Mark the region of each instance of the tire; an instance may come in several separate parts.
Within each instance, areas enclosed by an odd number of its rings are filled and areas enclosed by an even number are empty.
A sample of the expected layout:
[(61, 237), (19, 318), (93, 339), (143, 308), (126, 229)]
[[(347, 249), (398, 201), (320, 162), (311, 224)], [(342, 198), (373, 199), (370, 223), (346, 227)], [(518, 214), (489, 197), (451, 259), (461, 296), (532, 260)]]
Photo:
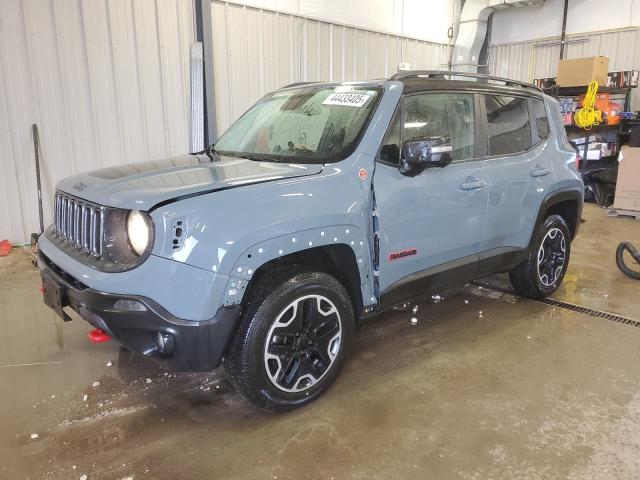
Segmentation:
[(629, 242), (621, 242), (618, 246), (616, 250), (616, 263), (621, 272), (633, 279), (640, 280), (640, 272), (634, 270), (629, 267), (625, 264), (624, 255), (625, 250), (627, 250), (633, 259), (639, 262), (640, 254), (634, 246), (634, 245)]
[(545, 219), (543, 223), (538, 226), (534, 232), (534, 237), (531, 250), (527, 259), (510, 272), (510, 280), (515, 292), (530, 299), (543, 299), (556, 291), (562, 282), (569, 263), (571, 243), (570, 231), (565, 220), (560, 215), (551, 215)]
[(267, 411), (283, 412), (309, 403), (317, 398), (333, 383), (343, 364), (354, 335), (355, 321), (352, 302), (344, 286), (332, 276), (319, 272), (305, 272), (295, 266), (281, 268), (260, 279), (258, 284), (251, 291), (247, 307), (224, 361), (225, 370), (231, 382), (250, 402)]

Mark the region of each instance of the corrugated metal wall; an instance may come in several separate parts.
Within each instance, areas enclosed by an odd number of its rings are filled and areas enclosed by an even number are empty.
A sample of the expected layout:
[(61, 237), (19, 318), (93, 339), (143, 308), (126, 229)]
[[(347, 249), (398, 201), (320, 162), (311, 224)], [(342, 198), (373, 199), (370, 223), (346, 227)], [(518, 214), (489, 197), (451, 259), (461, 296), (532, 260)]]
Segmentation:
[(0, 0), (0, 209), (0, 237), (17, 242), (28, 240), (30, 232), (38, 230), (38, 215), (31, 125), (36, 122), (40, 127), (43, 164), (42, 173), (45, 225), (51, 222), (51, 201), (56, 181), (76, 172), (111, 165), (159, 158), (187, 151), (189, 146), (189, 45), (194, 42), (192, 0)]
[[(556, 76), (560, 50), (559, 37), (557, 38), (490, 46), (490, 74), (526, 81), (531, 81), (535, 78)], [(577, 58), (602, 55), (609, 58), (609, 71), (637, 69), (640, 67), (640, 29), (634, 28), (611, 31), (607, 31), (568, 36), (565, 58)], [(632, 108), (640, 108), (640, 93), (634, 88), (632, 96)]]
[(212, 5), (212, 16), (216, 110), (219, 132), (223, 131), (261, 96), (286, 84), (300, 81), (355, 80), (382, 78), (394, 73), (400, 61), (410, 62), (415, 69), (442, 68), (449, 60), (449, 46), (314, 20), (294, 15), (213, 0)]

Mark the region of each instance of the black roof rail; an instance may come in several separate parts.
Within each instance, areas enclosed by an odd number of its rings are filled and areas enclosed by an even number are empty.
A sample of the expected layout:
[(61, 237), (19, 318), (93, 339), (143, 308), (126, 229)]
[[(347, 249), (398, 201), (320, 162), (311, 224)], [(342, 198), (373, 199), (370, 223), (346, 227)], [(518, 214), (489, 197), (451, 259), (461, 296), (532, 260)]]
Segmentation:
[(533, 89), (542, 92), (540, 88), (530, 83), (499, 77), (483, 74), (464, 72), (449, 71), (429, 70), (415, 70), (411, 71), (402, 71), (393, 75), (388, 79), (393, 80), (400, 80), (413, 77), (418, 78), (441, 78), (445, 79), (445, 77), (463, 77), (480, 79), (495, 82), (501, 82), (506, 86), (516, 86)]

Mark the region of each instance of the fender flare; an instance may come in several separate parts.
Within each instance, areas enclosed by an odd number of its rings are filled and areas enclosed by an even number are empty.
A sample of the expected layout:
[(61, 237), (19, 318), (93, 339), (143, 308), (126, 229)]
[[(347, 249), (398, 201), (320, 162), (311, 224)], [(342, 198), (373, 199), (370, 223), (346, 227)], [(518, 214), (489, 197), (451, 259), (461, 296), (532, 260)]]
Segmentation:
[(255, 244), (248, 248), (236, 259), (221, 300), (220, 307), (231, 307), (241, 303), (249, 283), (258, 269), (269, 262), (288, 255), (319, 247), (333, 245), (345, 245), (353, 250), (360, 276), (360, 288), (364, 306), (376, 303), (372, 288), (371, 246), (367, 235), (359, 227), (352, 225), (336, 225), (338, 226), (319, 227), (266, 239)]
[(546, 196), (544, 198), (540, 206), (529, 244), (529, 252), (531, 249), (535, 231), (540, 224), (542, 224), (548, 215), (547, 214), (550, 208), (562, 202), (568, 201), (574, 201), (577, 207), (576, 224), (572, 230), (573, 234), (571, 239), (573, 240), (577, 234), (580, 224), (581, 215), (583, 206), (583, 193), (580, 189), (571, 187), (551, 192)]

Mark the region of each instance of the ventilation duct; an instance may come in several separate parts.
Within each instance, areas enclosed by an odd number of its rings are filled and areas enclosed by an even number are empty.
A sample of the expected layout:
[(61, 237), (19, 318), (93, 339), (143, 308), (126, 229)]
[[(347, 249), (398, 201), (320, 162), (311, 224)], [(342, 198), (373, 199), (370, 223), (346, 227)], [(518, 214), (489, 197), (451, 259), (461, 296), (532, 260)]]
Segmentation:
[(543, 5), (545, 0), (523, 0), (519, 1), (493, 0), (466, 0), (463, 5), (460, 17), (457, 36), (452, 52), (451, 65), (451, 70), (465, 72), (478, 73), (480, 54), (486, 38), (488, 21), (492, 13), (498, 9), (521, 7), (537, 7)]

